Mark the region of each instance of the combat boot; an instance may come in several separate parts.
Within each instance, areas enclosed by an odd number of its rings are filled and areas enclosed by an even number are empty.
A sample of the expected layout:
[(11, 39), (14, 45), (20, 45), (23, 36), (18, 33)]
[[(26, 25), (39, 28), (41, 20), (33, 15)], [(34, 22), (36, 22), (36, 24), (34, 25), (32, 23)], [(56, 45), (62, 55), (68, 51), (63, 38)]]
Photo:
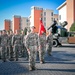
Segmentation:
[(49, 56), (51, 56), (51, 53), (48, 53)]
[(32, 71), (33, 70), (31, 65), (30, 67), (29, 65), (29, 70)]
[(3, 62), (6, 62), (6, 60), (3, 60)]
[(18, 61), (18, 59), (15, 60)]
[(11, 61), (14, 61), (14, 59), (12, 58), (8, 59)]
[(41, 60), (40, 62), (41, 64), (45, 63), (44, 60)]
[(35, 66), (34, 67), (33, 65), (32, 70), (37, 70)]

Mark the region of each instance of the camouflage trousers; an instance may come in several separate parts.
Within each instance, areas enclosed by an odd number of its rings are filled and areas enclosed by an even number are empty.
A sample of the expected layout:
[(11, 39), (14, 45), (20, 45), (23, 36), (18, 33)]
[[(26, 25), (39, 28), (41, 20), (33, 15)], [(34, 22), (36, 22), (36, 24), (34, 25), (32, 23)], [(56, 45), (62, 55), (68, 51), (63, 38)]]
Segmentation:
[(47, 53), (50, 54), (51, 54), (52, 50), (52, 46), (53, 45), (47, 44)]
[(22, 43), (22, 45), (21, 49), (22, 47), (21, 52), (21, 57), (25, 57), (28, 58), (28, 53), (26, 48)]
[(6, 61), (7, 55), (7, 46), (1, 46), (1, 59), (4, 61)]
[(35, 66), (36, 57), (37, 53), (37, 46), (30, 46), (29, 49), (30, 49), (29, 58), (29, 66)]
[(13, 58), (13, 49), (12, 45), (9, 45), (8, 47), (8, 51), (7, 51), (9, 56), (8, 57), (11, 61)]
[(1, 58), (1, 54), (2, 48), (0, 46), (0, 60)]
[(19, 57), (19, 55), (21, 51), (21, 45), (17, 44), (19, 45), (15, 44), (13, 50), (14, 53), (14, 57), (16, 60), (17, 61)]
[(39, 50), (39, 57), (40, 61), (44, 61), (44, 57), (46, 49), (46, 46), (42, 46)]

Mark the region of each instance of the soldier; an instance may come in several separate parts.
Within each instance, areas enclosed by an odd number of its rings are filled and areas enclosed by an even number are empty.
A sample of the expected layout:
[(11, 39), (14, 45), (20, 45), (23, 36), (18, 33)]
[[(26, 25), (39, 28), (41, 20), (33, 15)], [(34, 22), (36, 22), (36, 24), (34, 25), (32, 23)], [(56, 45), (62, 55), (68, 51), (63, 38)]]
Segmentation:
[(14, 36), (12, 38), (12, 42), (13, 46), (14, 56), (17, 62), (18, 60), (19, 54), (21, 51), (21, 36), (19, 30), (16, 30), (16, 32)]
[(28, 34), (24, 35), (24, 40), (23, 41), (25, 49), (25, 54), (27, 61), (29, 58), (26, 46), (26, 39), (29, 33), (30, 33), (27, 29), (27, 33)]
[(6, 61), (7, 54), (7, 50), (8, 40), (8, 35), (7, 35), (5, 30), (2, 31), (1, 43), (1, 47), (2, 49), (1, 53), (1, 57), (4, 62)]
[(9, 60), (12, 61), (13, 61), (13, 50), (12, 43), (13, 31), (9, 31), (8, 37), (9, 41), (8, 39), (8, 44), (9, 56)]
[(1, 46), (1, 41), (2, 31), (0, 31), (0, 44)]
[(31, 28), (31, 32), (27, 35), (26, 42), (26, 46), (29, 56), (29, 70), (32, 70), (30, 71), (35, 70), (35, 65), (36, 55), (39, 44), (38, 35), (34, 32), (35, 28), (33, 25)]
[(48, 55), (51, 55), (53, 42), (53, 36), (51, 31), (50, 31), (48, 36), (47, 37), (47, 51)]
[(21, 54), (22, 57), (26, 57), (27, 60), (27, 54), (28, 56), (27, 50), (24, 44), (25, 40), (24, 36), (25, 37), (23, 30), (21, 33), (21, 43), (22, 47)]
[(0, 60), (1, 58), (1, 43), (2, 31), (0, 31)]
[(46, 33), (44, 32), (43, 31), (41, 35), (39, 35), (40, 47), (39, 52), (39, 56), (40, 62), (42, 65), (45, 61), (44, 62), (44, 57), (46, 49)]
[[(9, 58), (9, 47), (10, 43), (9, 45), (9, 40), (8, 40), (7, 51), (7, 58)], [(8, 31), (5, 33), (8, 35), (8, 39), (9, 39), (10, 32)]]

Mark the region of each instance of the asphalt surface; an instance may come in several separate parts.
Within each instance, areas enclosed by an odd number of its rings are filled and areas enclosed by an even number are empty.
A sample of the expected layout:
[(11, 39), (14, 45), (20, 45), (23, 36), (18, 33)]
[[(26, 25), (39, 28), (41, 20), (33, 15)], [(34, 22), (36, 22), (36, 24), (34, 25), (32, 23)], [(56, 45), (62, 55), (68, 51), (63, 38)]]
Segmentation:
[(46, 52), (45, 57), (45, 64), (41, 64), (39, 63), (39, 59), (37, 56), (36, 65), (37, 70), (31, 71), (28, 70), (28, 61), (24, 58), (19, 58), (19, 61), (8, 61), (7, 59), (7, 62), (2, 62), (2, 60), (0, 60), (0, 75), (75, 75), (75, 44), (65, 44), (61, 47), (53, 47), (52, 52), (52, 56), (49, 56)]

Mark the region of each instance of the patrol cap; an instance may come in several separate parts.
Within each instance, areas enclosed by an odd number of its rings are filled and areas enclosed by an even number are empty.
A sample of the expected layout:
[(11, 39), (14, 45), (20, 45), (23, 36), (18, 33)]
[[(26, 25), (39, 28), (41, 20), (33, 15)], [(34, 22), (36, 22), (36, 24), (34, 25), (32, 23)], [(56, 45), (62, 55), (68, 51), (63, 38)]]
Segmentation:
[(5, 32), (6, 32), (6, 30), (2, 30)]
[(37, 27), (34, 26), (30, 26), (30, 27), (35, 29)]

